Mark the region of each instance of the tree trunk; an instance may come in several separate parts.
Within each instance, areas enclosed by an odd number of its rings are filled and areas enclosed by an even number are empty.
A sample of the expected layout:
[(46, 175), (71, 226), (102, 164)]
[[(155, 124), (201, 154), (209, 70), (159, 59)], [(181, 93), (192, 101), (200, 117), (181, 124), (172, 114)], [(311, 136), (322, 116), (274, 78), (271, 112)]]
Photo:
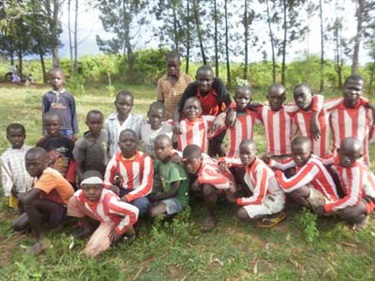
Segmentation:
[(288, 0), (283, 0), (283, 23), (284, 35), (282, 45), (282, 59), (281, 78), (281, 84), (285, 85), (285, 81), (286, 63), (286, 51), (287, 33), (288, 29), (287, 22), (287, 5), (286, 1)]
[(76, 74), (78, 73), (78, 38), (77, 40), (78, 34), (78, 0), (75, 0), (75, 14), (74, 31), (74, 62), (73, 73)]
[(225, 16), (225, 41), (226, 59), (227, 77), (227, 83), (230, 87), (231, 83), (232, 85), (231, 80), (230, 64), (229, 55), (229, 35), (228, 16), (228, 10), (227, 3), (228, 5), (228, 0), (225, 0), (224, 2)]
[(174, 35), (174, 39), (175, 49), (178, 53), (179, 51), (178, 32), (178, 21), (176, 11), (177, 7), (176, 6), (176, 2), (173, 2), (173, 9), (172, 7), (173, 15), (173, 21)]
[(269, 2), (270, 1), (266, 0), (267, 12), (267, 18), (269, 33), (271, 45), (272, 61), (272, 71), (273, 83), (276, 83), (276, 61), (275, 50), (274, 37), (272, 29), (270, 13)]
[(351, 73), (353, 74), (357, 74), (358, 72), (359, 58), (359, 51), (362, 34), (362, 30), (363, 16), (364, 10), (365, 0), (357, 0), (358, 5), (356, 10), (357, 24), (357, 33), (354, 40), (353, 56), (352, 60)]
[(51, 51), (52, 55), (53, 67), (59, 67), (60, 65), (60, 63), (58, 51), (58, 32), (59, 20), (58, 16), (59, 10), (59, 4), (58, 0), (53, 0), (54, 4), (53, 11), (53, 19), (51, 23), (51, 32), (53, 36), (53, 40), (52, 49)]
[(324, 56), (324, 27), (323, 20), (324, 22), (323, 13), (323, 9), (322, 4), (323, 6), (323, 1), (321, 0), (319, 2), (319, 9), (320, 25), (320, 29), (321, 45), (321, 49), (320, 68), (320, 92), (323, 93), (324, 89), (324, 69), (325, 65)]
[(41, 45), (42, 44), (38, 43), (39, 53), (40, 60), (42, 71), (43, 79), (43, 83), (47, 83), (48, 79), (46, 71), (46, 68), (44, 58), (43, 51), (41, 47)]
[(69, 45), (70, 63), (70, 71), (71, 75), (74, 73), (73, 50), (72, 36), (71, 23), (71, 0), (68, 0), (68, 33)]
[(217, 0), (214, 0), (214, 36), (215, 54), (215, 76), (218, 77), (219, 77), (219, 60), (218, 41), (218, 24), (217, 5)]
[(248, 76), (248, 47), (249, 33), (249, 29), (248, 24), (249, 26), (248, 19), (248, 0), (245, 0), (244, 3), (244, 54), (245, 58), (244, 67), (243, 79), (245, 79), (246, 80)]
[(372, 64), (372, 66), (370, 78), (368, 89), (369, 96), (370, 94), (371, 96), (372, 89), (372, 85), (374, 80), (375, 72), (375, 59)]
[(206, 65), (207, 63), (206, 54), (205, 56), (205, 51), (203, 43), (202, 32), (200, 28), (199, 17), (199, 12), (198, 1), (200, 0), (193, 0), (193, 6), (194, 18), (197, 30), (198, 39), (201, 53), (202, 57), (203, 65)]
[(187, 0), (187, 10), (186, 14), (187, 22), (186, 20), (187, 25), (186, 32), (187, 33), (186, 36), (187, 37), (186, 40), (187, 40), (186, 45), (186, 66), (185, 71), (188, 75), (189, 71), (190, 53), (190, 23), (189, 25), (190, 19), (190, 0)]
[(18, 50), (17, 54), (18, 56), (18, 60), (19, 72), (18, 74), (20, 78), (21, 83), (22, 82), (23, 74), (23, 69), (22, 54), (22, 50)]

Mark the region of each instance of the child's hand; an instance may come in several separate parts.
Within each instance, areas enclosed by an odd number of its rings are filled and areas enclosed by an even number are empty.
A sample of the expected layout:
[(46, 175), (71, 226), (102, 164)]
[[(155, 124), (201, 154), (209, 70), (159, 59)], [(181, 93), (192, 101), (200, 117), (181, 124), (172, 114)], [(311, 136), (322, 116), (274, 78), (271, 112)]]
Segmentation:
[(154, 203), (154, 202), (158, 201), (157, 196), (156, 194), (151, 194), (148, 196), (148, 201), (149, 199), (150, 203)]
[(171, 160), (172, 163), (179, 164), (181, 163), (181, 159), (183, 159), (176, 153), (172, 155)]
[(11, 189), (11, 193), (14, 197), (18, 198), (18, 195), (20, 193), (16, 190), (16, 186), (14, 184)]
[(173, 128), (173, 133), (176, 134), (181, 134), (182, 132), (180, 125), (180, 124), (179, 122), (175, 122)]
[(109, 189), (113, 192), (119, 196), (120, 192), (120, 188), (118, 186), (114, 185), (111, 185)]
[(119, 241), (122, 236), (122, 235), (116, 232), (114, 228), (109, 235), (110, 236), (108, 236), (111, 242), (111, 244), (114, 244)]
[(234, 109), (230, 109), (232, 110), (229, 110), (226, 116), (225, 123), (226, 126), (228, 127), (232, 127), (234, 124), (237, 118), (237, 113)]
[(121, 200), (122, 201), (126, 203), (130, 203), (129, 202), (125, 196), (124, 196), (120, 198)]
[(199, 191), (200, 183), (199, 185), (198, 179), (194, 181), (190, 188), (192, 189), (190, 190), (197, 192), (195, 191)]
[(310, 124), (310, 129), (311, 137), (316, 141), (320, 138), (321, 134), (321, 132), (319, 126), (318, 126), (316, 118), (312, 118)]
[(222, 173), (223, 172), (227, 170), (227, 166), (225, 162), (219, 162), (219, 169)]
[(266, 154), (261, 156), (261, 160), (267, 164), (268, 166), (270, 164), (271, 160), (271, 158), (269, 154)]
[(234, 195), (230, 190), (226, 190), (226, 192), (225, 192), (227, 200), (231, 203), (237, 203), (237, 199)]

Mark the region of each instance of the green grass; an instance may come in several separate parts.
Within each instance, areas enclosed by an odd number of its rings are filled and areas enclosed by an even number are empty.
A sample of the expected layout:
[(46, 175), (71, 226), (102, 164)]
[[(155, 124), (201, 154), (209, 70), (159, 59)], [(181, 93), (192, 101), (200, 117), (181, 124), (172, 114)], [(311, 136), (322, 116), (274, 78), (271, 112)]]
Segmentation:
[[(218, 226), (210, 233), (206, 234), (199, 232), (199, 225), (203, 218), (204, 210), (203, 202), (194, 202), (190, 208), (170, 224), (157, 223), (152, 226), (147, 222), (140, 226), (138, 237), (132, 245), (121, 244), (105, 253), (97, 259), (87, 258), (80, 254), (88, 240), (74, 240), (74, 247), (70, 249), (72, 242), (71, 236), (74, 226), (74, 220), (61, 233), (49, 232), (48, 237), (53, 244), (46, 252), (38, 257), (26, 255), (25, 251), (34, 241), (31, 234), (22, 235), (11, 232), (11, 223), (15, 216), (7, 209), (3, 199), (0, 211), (0, 280), (135, 280), (313, 280), (373, 280), (375, 272), (375, 225), (373, 216), (369, 227), (363, 232), (354, 232), (348, 229), (344, 223), (335, 218), (317, 220), (316, 228), (319, 235), (312, 234), (302, 227), (315, 219), (290, 207), (287, 211), (287, 217), (285, 221), (273, 229), (260, 229), (251, 223), (242, 223), (234, 218), (236, 208), (225, 202), (218, 204)], [(30, 88), (3, 88), (1, 92), (2, 103), (0, 113), (0, 153), (8, 147), (4, 129), (11, 122), (20, 122), (27, 127), (27, 143), (31, 145), (41, 136), (40, 104), (41, 96), (48, 88)], [(92, 109), (100, 109), (107, 117), (114, 109), (114, 97), (108, 95), (106, 87), (101, 85), (90, 85), (85, 88), (86, 94), (76, 97), (81, 133), (85, 130), (84, 120), (86, 112)], [(135, 86), (116, 85), (116, 89), (129, 89), (135, 96), (134, 112), (145, 114), (149, 105), (154, 99), (155, 88)], [(260, 152), (264, 151), (265, 144), (262, 128), (258, 126), (255, 137)], [(255, 92), (254, 100), (264, 100), (263, 91)], [(371, 156), (375, 160), (374, 149), (372, 145)]]

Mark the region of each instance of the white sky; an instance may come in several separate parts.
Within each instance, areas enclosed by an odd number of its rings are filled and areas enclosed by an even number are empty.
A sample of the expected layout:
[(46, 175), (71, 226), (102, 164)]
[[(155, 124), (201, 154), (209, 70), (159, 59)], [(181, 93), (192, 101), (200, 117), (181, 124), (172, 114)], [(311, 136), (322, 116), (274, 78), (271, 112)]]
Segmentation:
[[(90, 54), (95, 55), (100, 53), (96, 41), (96, 35), (99, 34), (101, 38), (107, 39), (112, 38), (112, 34), (108, 33), (104, 31), (100, 20), (98, 11), (85, 5), (86, 1), (80, 1), (78, 41), (82, 41), (78, 48), (78, 52), (79, 56), (88, 55)], [(292, 48), (287, 50), (287, 60), (289, 61), (299, 57), (302, 57), (304, 53), (309, 52), (309, 54), (320, 54), (320, 23), (318, 17), (307, 17), (309, 24), (310, 33), (305, 34), (305, 39), (299, 42), (297, 41), (293, 42)], [(344, 36), (349, 38), (354, 36), (356, 31), (356, 23), (354, 17), (354, 11), (355, 7), (351, 1), (346, 1), (346, 11), (342, 12), (345, 18), (344, 23)], [(152, 48), (157, 48), (159, 43), (156, 36), (153, 36), (151, 28), (144, 27), (141, 33), (146, 40), (139, 40), (136, 47), (141, 49)], [(67, 7), (65, 7), (62, 15), (63, 29), (63, 33), (61, 39), (64, 45), (60, 50), (60, 57), (69, 57), (68, 42), (68, 30), (67, 26), (68, 18)], [(269, 55), (267, 59), (270, 59), (271, 50), (268, 38), (268, 29), (263, 23), (262, 26), (256, 26), (257, 31), (263, 30), (266, 37), (266, 44), (264, 47)], [(361, 48), (360, 55), (360, 65), (370, 61), (367, 50)], [(325, 52), (325, 57), (333, 60), (333, 46), (326, 43)], [(251, 55), (251, 61), (258, 61), (262, 59), (261, 53)], [(232, 60), (238, 62), (242, 61), (244, 57), (233, 57)], [(325, 17), (333, 14), (333, 8), (326, 11)]]

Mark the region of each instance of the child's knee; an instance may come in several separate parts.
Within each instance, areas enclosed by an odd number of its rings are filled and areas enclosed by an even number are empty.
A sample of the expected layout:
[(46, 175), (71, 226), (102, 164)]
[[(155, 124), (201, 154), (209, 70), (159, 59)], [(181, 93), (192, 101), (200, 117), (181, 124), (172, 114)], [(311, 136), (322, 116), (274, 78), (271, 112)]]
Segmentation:
[(215, 189), (212, 185), (205, 184), (203, 187), (203, 194), (204, 198), (208, 198), (214, 196), (216, 194)]
[(247, 212), (244, 208), (240, 208), (237, 212), (237, 217), (242, 221), (247, 221), (249, 220), (249, 216)]

